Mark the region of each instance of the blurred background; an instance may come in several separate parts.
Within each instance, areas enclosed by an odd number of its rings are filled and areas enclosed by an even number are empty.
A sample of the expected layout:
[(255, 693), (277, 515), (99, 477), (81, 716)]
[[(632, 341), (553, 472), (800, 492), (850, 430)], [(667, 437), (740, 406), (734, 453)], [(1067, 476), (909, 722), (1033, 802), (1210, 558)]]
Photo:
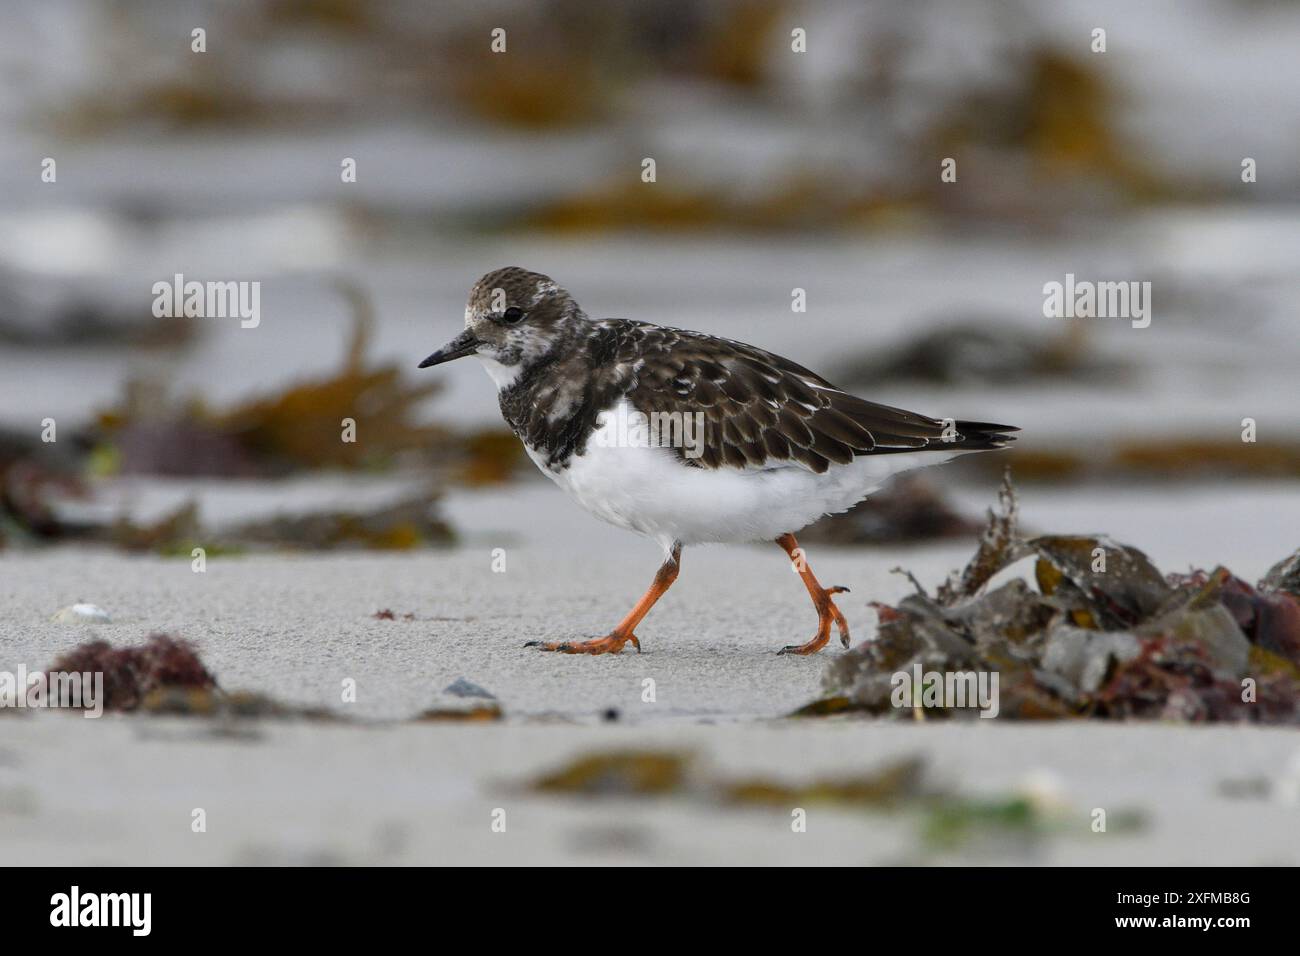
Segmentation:
[[(276, 0), (219, 3), (50, 0), (4, 5), (0, 60), (0, 543), (11, 548), (65, 540), (187, 556), (195, 541), (211, 548), (406, 548), (445, 544), (513, 524), (508, 506), (540, 481), (499, 422), (493, 387), (472, 362), (418, 374), (415, 363), (459, 328), (467, 288), (485, 271), (510, 263), (551, 274), (595, 316), (614, 315), (720, 333), (779, 351), (874, 399), (935, 415), (1012, 422), (1025, 428), (1018, 449), (901, 483), (877, 505), (818, 527), (811, 537), (840, 544), (899, 543), (970, 533), (1004, 464), (1024, 487), (1030, 524), (1119, 533), (1150, 516), (1134, 543), (1177, 563), (1237, 560), (1240, 574), (1258, 573), (1292, 548), (1300, 448), (1296, 393), (1300, 170), (1300, 4), (1278, 0), (861, 3), (758, 0), (395, 2)], [(1044, 318), (1044, 286), (1066, 278), (1151, 283), (1152, 321)], [(261, 321), (153, 316), (153, 283), (186, 280), (261, 282)], [(573, 506), (548, 490), (538, 507), (568, 522)], [(342, 418), (356, 420), (357, 442), (340, 441)], [(941, 181), (941, 161), (956, 159), (956, 182)], [(642, 181), (643, 159), (655, 160), (655, 182)], [(1256, 422), (1256, 442), (1242, 441), (1245, 418)]]
[[(162, 685), (109, 709), (142, 709), (157, 721), (19, 718), (0, 746), (0, 839), (10, 860), (49, 862), (737, 861), (1296, 862), (1300, 764), (1289, 728), (1180, 727), (1219, 718), (1293, 723), (1300, 710), (1300, 562), (1279, 565), (1268, 590), (1250, 585), (1299, 545), (1300, 3), (1289, 0), (911, 0), (900, 2), (761, 0), (392, 0), (17, 0), (0, 5), (0, 666), (163, 658), (138, 672)], [(593, 637), (623, 614), (658, 562), (655, 546), (588, 517), (535, 470), (501, 423), (492, 382), (470, 361), (420, 373), (416, 363), (459, 331), (470, 285), (507, 263), (553, 275), (589, 312), (704, 330), (774, 349), (870, 399), (934, 415), (1021, 425), (1014, 451), (978, 456), (900, 480), (853, 511), (800, 533), (822, 580), (854, 587), (841, 601), (856, 644), (798, 660), (771, 652), (810, 633), (813, 612), (776, 547), (700, 549), (641, 635), (648, 653), (580, 660), (523, 649), (524, 640)], [(1180, 617), (1158, 624), (1230, 659), (1226, 677), (1178, 658), (1157, 674), (1145, 651), (1114, 694), (1096, 686), (1125, 635), (1101, 615), (1052, 615), (1070, 645), (1045, 679), (1072, 708), (1016, 712), (1008, 669), (1004, 716), (1112, 716), (1112, 724), (926, 720), (854, 721), (830, 715), (870, 684), (873, 649), (897, 647), (901, 607), (922, 603), (896, 565), (930, 589), (967, 563), (1005, 467), (1012, 469), (1025, 533), (1105, 534), (1146, 551), (1157, 568), (1124, 560), (1115, 587), (1166, 600), (1164, 573), (1230, 567), (1221, 605), (1205, 599), (1208, 575), (1183, 575)], [(1045, 285), (1076, 280), (1150, 283), (1150, 321), (1044, 316)], [(155, 315), (155, 285), (193, 281), (260, 283), (259, 320)], [(1036, 591), (1017, 579), (980, 604), (997, 627), (1028, 629), (1003, 600), (1041, 612)], [(821, 805), (806, 837), (791, 841), (789, 807), (817, 800)], [(1263, 673), (1260, 709), (1236, 702), (1246, 668)], [(1098, 837), (1084, 811), (1108, 807), (1116, 840)], [(489, 830), (489, 813), (509, 806), (512, 840)], [(190, 831), (194, 807), (213, 815), (207, 838)]]

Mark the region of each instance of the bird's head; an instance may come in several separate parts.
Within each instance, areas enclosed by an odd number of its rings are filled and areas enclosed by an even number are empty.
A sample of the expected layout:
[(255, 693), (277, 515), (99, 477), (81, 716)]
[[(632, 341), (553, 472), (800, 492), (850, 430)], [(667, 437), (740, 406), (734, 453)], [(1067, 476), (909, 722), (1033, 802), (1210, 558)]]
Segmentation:
[(419, 367), (425, 368), (469, 355), (476, 355), (492, 368), (492, 364), (513, 371), (507, 378), (532, 362), (550, 353), (584, 317), (576, 302), (548, 276), (515, 267), (507, 267), (487, 273), (471, 289), (465, 311), (465, 329), (461, 334), (421, 362)]

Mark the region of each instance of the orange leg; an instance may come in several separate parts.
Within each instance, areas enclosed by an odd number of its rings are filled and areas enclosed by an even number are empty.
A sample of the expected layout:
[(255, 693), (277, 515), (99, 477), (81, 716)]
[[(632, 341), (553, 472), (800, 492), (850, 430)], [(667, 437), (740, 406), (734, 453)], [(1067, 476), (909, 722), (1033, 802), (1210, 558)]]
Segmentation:
[(605, 637), (579, 642), (552, 642), (530, 641), (524, 646), (536, 646), (546, 651), (555, 651), (571, 654), (590, 654), (619, 653), (629, 640), (640, 653), (641, 648), (634, 629), (677, 578), (680, 566), (681, 544), (675, 544), (670, 555), (659, 569), (649, 589), (619, 624)]
[(851, 641), (846, 620), (832, 600), (832, 594), (848, 592), (848, 588), (839, 586), (823, 588), (808, 567), (801, 550), (792, 534), (787, 533), (777, 538), (777, 542), (786, 552), (794, 564), (808, 591), (818, 612), (819, 622), (817, 633), (811, 640), (802, 645), (787, 645), (777, 653), (806, 655), (814, 653), (826, 645), (829, 639), (832, 622), (837, 626), (842, 644), (846, 649)]

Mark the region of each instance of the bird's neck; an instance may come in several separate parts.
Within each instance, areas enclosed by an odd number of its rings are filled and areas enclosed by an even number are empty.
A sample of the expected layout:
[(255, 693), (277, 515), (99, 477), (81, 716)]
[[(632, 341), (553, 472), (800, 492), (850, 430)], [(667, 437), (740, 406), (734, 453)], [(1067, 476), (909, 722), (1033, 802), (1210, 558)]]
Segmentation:
[(502, 374), (505, 384), (498, 384), (498, 400), (503, 417), (514, 432), (531, 450), (542, 455), (550, 467), (561, 467), (575, 451), (580, 453), (601, 406), (591, 388), (591, 342), (576, 332), (556, 339), (546, 352), (516, 366), (506, 368), (499, 374), (489, 368), (489, 375)]
[(579, 357), (583, 349), (583, 330), (590, 325), (585, 321), (574, 321), (559, 331), (551, 338), (542, 351), (522, 354), (516, 364), (506, 365), (488, 356), (479, 356), (488, 374), (497, 386), (499, 397), (504, 398), (507, 393), (536, 388), (538, 382), (551, 374), (559, 372), (564, 365), (571, 360), (582, 361)]

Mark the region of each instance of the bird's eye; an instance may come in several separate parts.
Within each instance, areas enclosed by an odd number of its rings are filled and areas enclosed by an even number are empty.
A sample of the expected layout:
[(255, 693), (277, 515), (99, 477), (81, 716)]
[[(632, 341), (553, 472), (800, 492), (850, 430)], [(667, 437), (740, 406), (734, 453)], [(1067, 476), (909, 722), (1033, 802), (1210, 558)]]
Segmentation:
[(503, 314), (504, 321), (511, 324), (517, 323), (524, 318), (524, 313), (522, 309), (518, 307), (509, 307)]

